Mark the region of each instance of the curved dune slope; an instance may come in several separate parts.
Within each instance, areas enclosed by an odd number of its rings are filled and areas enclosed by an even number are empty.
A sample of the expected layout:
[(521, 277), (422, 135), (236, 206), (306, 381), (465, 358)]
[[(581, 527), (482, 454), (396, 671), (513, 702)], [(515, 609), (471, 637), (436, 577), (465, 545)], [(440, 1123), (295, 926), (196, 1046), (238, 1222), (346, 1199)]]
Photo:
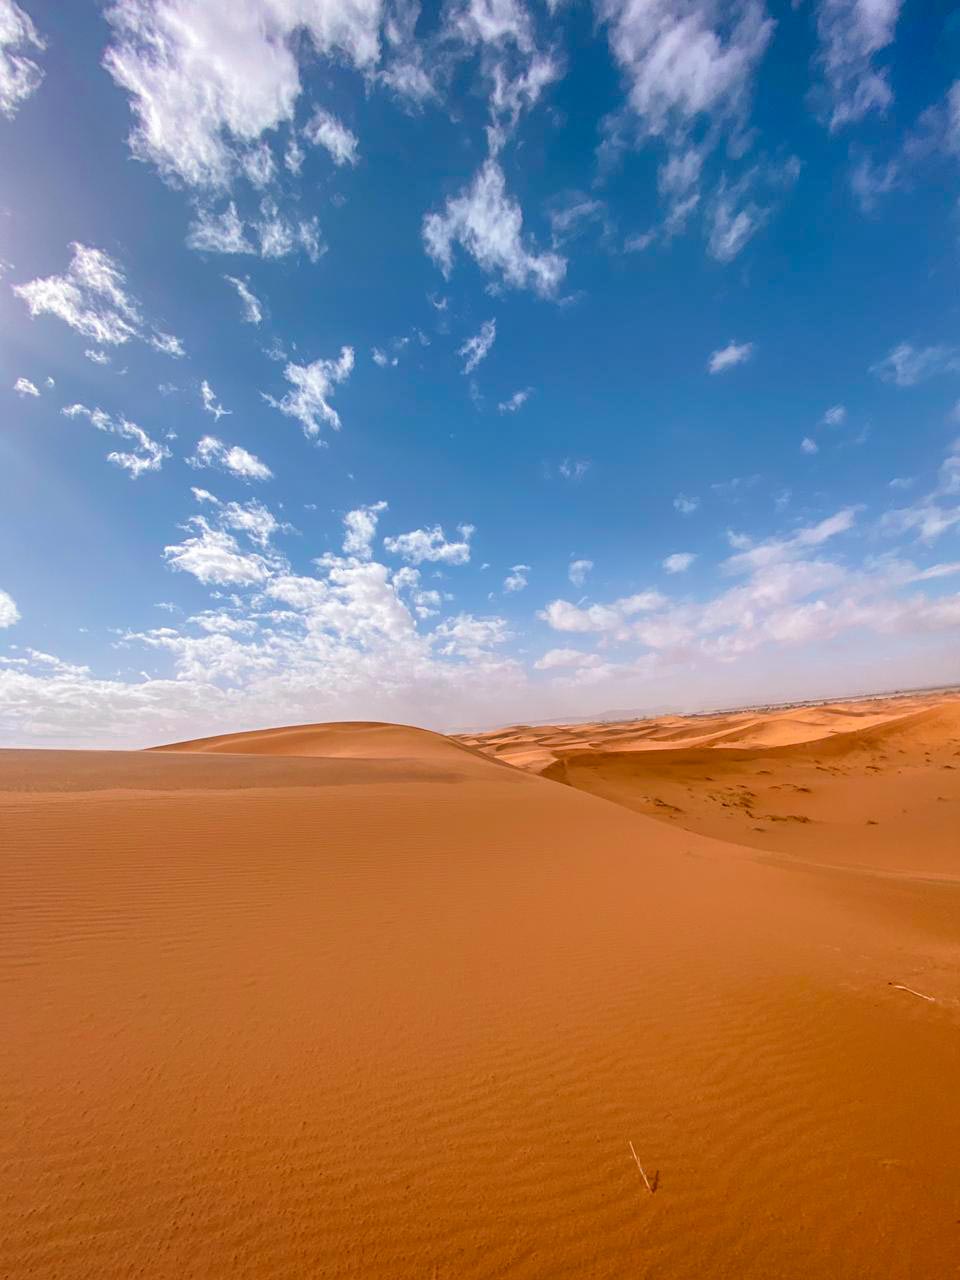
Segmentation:
[(465, 739), (498, 758), (687, 830), (814, 863), (870, 867), (893, 873), (960, 878), (960, 697), (876, 699), (877, 700), (719, 717), (673, 717), (630, 723), (521, 729)]
[[(946, 1276), (956, 1271), (960, 1133), (960, 933), (957, 886), (780, 862), (486, 759), (434, 735), (387, 725), (329, 725), (234, 736), (152, 752), (0, 752), (0, 1275), (16, 1280), (148, 1276), (153, 1280), (351, 1278), (509, 1280), (736, 1277), (740, 1280)], [(685, 753), (621, 752), (635, 764)], [(713, 749), (701, 756), (734, 767), (737, 753)]]
[(165, 745), (150, 749), (156, 751), (237, 754), (252, 754), (260, 756), (305, 756), (363, 758), (384, 758), (459, 759), (476, 753), (466, 746), (448, 737), (424, 729), (391, 723), (357, 721), (289, 726), (221, 735)]

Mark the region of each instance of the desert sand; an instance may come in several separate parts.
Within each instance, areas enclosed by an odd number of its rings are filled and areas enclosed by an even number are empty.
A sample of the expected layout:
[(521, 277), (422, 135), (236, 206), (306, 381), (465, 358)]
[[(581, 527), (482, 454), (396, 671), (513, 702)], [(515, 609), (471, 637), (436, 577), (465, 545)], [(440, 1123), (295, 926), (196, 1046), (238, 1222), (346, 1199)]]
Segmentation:
[(148, 752), (0, 751), (0, 1274), (6, 1277), (417, 1277), (657, 1277), (948, 1277), (960, 1267), (960, 700), (943, 696), (718, 716), (508, 730), (458, 740), (399, 725), (308, 725), (202, 740)]

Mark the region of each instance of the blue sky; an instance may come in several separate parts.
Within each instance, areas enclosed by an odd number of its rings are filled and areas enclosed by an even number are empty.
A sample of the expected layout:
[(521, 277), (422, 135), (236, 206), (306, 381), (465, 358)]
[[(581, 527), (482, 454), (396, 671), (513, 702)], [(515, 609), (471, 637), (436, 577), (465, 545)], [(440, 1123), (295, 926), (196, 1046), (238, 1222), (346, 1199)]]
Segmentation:
[(960, 679), (960, 9), (894, 0), (552, 2), (476, 0), (418, 6), (415, 0), (123, 0), (107, 5), (0, 0), (0, 547), (0, 741), (13, 745), (136, 745), (263, 724), (351, 718), (390, 718), (446, 729), (521, 720), (834, 695)]

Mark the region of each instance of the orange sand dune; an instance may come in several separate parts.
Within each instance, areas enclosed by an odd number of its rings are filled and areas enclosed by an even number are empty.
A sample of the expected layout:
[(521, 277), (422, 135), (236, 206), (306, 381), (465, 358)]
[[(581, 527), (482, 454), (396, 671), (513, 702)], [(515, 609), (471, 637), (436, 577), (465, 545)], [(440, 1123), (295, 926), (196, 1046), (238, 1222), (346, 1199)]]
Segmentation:
[[(948, 879), (823, 866), (750, 848), (741, 807), (726, 842), (689, 829), (724, 769), (746, 769), (750, 753), (730, 748), (621, 751), (605, 726), (553, 727), (553, 736), (601, 746), (563, 750), (573, 786), (498, 765), (439, 736), (387, 725), (330, 725), (209, 739), (155, 752), (0, 752), (0, 1187), (0, 1275), (24, 1278), (199, 1277), (592, 1278), (946, 1277), (957, 1273), (960, 1127), (960, 888)], [(887, 789), (926, 770), (943, 787), (957, 775), (939, 768), (953, 720), (922, 719), (855, 753), (759, 751), (766, 808), (782, 779), (825, 762), (819, 785), (850, 784), (879, 752), (888, 755)], [(637, 811), (637, 787), (684, 786), (702, 797), (681, 816), (653, 819)], [(621, 788), (618, 805), (578, 789), (583, 782)], [(639, 768), (674, 759), (641, 783), (609, 759)]]
[(563, 748), (557, 726), (469, 736), (462, 740), (500, 759), (696, 833), (808, 861), (960, 880), (960, 697), (891, 698), (716, 717), (692, 717), (566, 727)]

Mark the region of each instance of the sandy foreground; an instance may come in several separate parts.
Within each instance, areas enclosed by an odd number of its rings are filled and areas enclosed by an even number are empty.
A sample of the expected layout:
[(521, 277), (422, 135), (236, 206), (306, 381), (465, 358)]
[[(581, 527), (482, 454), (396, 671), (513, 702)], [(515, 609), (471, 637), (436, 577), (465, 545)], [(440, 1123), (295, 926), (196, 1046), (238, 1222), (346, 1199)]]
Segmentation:
[(960, 1272), (960, 700), (942, 696), (737, 715), (509, 730), (458, 740), (398, 726), (342, 723), (233, 736), (149, 752), (0, 751), (0, 1275), (7, 1277), (322, 1277), (444, 1278), (949, 1277)]

